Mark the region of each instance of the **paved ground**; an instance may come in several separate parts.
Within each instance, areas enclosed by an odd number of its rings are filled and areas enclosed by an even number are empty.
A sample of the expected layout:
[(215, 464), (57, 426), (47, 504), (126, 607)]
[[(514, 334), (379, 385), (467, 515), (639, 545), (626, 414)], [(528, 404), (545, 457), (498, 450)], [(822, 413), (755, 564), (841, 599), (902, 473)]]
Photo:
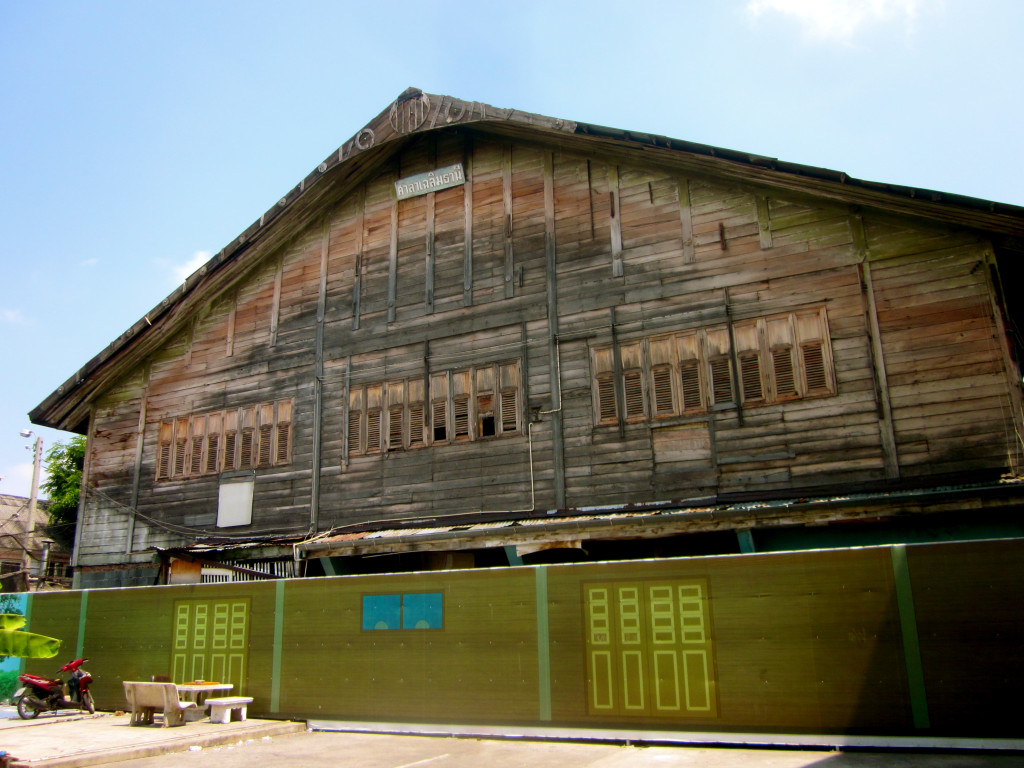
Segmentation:
[(78, 768), (115, 763), (116, 768), (237, 768), (259, 765), (323, 766), (340, 764), (354, 768), (589, 768), (802, 768), (1019, 768), (1024, 765), (1024, 752), (994, 753), (971, 751), (839, 751), (824, 749), (729, 748), (709, 746), (632, 746), (621, 743), (585, 743), (563, 740), (497, 739), (311, 731), (303, 724), (258, 720), (218, 725), (202, 720), (178, 728), (130, 727), (128, 715), (45, 714), (30, 722), (20, 721), (10, 708), (0, 707), (0, 750), (6, 750), (27, 768)]

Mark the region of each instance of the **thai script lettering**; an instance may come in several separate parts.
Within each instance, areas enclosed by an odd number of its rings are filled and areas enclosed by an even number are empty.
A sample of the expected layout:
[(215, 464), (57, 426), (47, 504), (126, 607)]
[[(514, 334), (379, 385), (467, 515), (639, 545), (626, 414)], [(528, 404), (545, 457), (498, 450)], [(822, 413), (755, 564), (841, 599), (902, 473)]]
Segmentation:
[(418, 174), (395, 182), (396, 196), (400, 200), (460, 185), (466, 182), (461, 162), (453, 165), (424, 173)]

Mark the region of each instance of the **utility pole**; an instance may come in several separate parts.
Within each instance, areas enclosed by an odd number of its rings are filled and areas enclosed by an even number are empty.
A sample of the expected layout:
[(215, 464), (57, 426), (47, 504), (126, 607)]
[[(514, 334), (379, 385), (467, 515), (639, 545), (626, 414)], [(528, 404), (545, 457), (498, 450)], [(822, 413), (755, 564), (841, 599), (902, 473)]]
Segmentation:
[[(36, 514), (43, 439), (37, 434), (33, 446), (33, 469), (27, 519), (24, 523), (24, 529), (25, 533), (23, 543), (22, 567), (25, 583), (25, 592), (29, 591), (30, 585), (29, 579), (31, 563), (30, 545), (36, 531)], [(22, 430), (20, 433), (22, 437), (29, 438), (35, 433), (30, 430)], [(40, 579), (44, 574), (39, 574)]]

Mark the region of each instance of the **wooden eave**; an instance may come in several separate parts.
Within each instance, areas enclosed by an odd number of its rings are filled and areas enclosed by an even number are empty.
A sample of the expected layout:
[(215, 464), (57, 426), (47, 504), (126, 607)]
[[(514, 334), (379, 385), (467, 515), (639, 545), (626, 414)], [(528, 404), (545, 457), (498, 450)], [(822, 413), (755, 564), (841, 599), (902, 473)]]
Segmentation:
[(679, 173), (716, 177), (964, 227), (1010, 238), (1024, 238), (1024, 208), (1017, 206), (958, 195), (860, 180), (844, 173), (651, 134), (626, 131), (542, 116), (423, 92), (411, 87), (313, 170), (275, 204), (162, 301), (68, 379), (28, 414), (33, 424), (85, 434), (92, 401), (182, 329), (194, 312), (239, 280), (260, 262), (365, 180), (413, 135), (468, 126), (499, 137), (537, 141), (581, 152), (602, 152), (622, 156), (633, 162), (677, 168)]

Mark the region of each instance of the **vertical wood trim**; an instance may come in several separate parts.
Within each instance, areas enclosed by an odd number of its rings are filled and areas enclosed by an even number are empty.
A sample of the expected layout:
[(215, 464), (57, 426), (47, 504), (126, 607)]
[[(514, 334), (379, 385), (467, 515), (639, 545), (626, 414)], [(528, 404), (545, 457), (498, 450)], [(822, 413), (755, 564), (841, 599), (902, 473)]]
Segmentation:
[(520, 368), (520, 389), (521, 393), (520, 414), (524, 429), (529, 429), (530, 423), (529, 394), (529, 363), (528, 359), (529, 351), (529, 341), (527, 323), (522, 321), (521, 326), (521, 356), (522, 362)]
[(141, 396), (138, 425), (130, 506), (132, 511), (129, 516), (125, 545), (125, 555), (132, 554), (135, 526), (135, 516), (134, 511), (138, 506), (142, 467), (148, 396), (151, 373), (151, 364), (146, 364), (144, 371), (144, 377)]
[(552, 697), (548, 597), (547, 570), (545, 566), (538, 566), (535, 571), (535, 589), (537, 632), (538, 684), (538, 718), (542, 721), (552, 721)]
[(283, 649), (283, 629), (285, 614), (285, 580), (277, 580), (275, 586), (275, 603), (272, 654), (271, 686), (270, 713), (279, 713), (280, 709), (281, 676)]
[(349, 414), (351, 403), (350, 395), (351, 391), (351, 354), (345, 357), (345, 376), (343, 402), (344, 406), (343, 411), (343, 420), (342, 427), (343, 431), (342, 440), (342, 465), (347, 468), (350, 462), (349, 445), (350, 426), (349, 421)]
[(355, 271), (353, 289), (353, 311), (352, 330), (358, 330), (360, 326), (361, 283), (362, 279), (363, 260), (364, 218), (365, 208), (366, 188), (364, 184), (360, 189), (358, 200), (358, 210), (356, 222), (355, 265)]
[(398, 203), (395, 191), (392, 184), (391, 201), (391, 220), (387, 298), (387, 322), (394, 322), (396, 315), (397, 271), (398, 231)]
[(867, 317), (871, 360), (874, 377), (879, 426), (886, 477), (890, 479), (900, 478), (899, 459), (893, 424), (891, 403), (888, 386), (884, 352), (877, 312), (866, 236), (862, 217), (856, 214), (850, 218), (851, 232), (853, 240), (861, 259), (858, 268), (865, 313)]
[(616, 417), (620, 439), (625, 437), (625, 424), (626, 416), (625, 393), (621, 353), (617, 337), (616, 316), (615, 307), (610, 307), (609, 312), (609, 320), (612, 346), (613, 368), (613, 386), (615, 393)]
[(96, 406), (92, 404), (90, 408), (85, 456), (83, 462), (83, 468), (80, 486), (79, 501), (77, 516), (78, 522), (76, 526), (71, 563), (74, 570), (73, 582), (76, 589), (80, 580), (80, 574), (77, 568), (79, 564), (81, 543), (84, 528), (87, 522), (85, 513), (90, 495), (88, 491), (91, 475), (93, 459), (93, 441), (88, 438), (94, 434)]
[(693, 263), (695, 260), (692, 217), (689, 184), (689, 178), (676, 178), (679, 206), (683, 261), (685, 263)]
[(512, 298), (514, 294), (513, 276), (514, 272), (514, 258), (512, 236), (512, 213), (512, 148), (510, 144), (505, 144), (503, 148), (502, 169), (503, 199), (504, 245), (504, 298)]
[(425, 310), (429, 314), (434, 312), (435, 251), (435, 192), (429, 192), (426, 196), (426, 225), (425, 246), (426, 250), (425, 261)]
[(557, 259), (555, 230), (554, 157), (552, 152), (545, 152), (544, 159), (545, 251), (547, 279), (547, 314), (549, 330), (549, 384), (552, 402), (552, 437), (553, 487), (555, 507), (559, 509), (566, 507), (562, 405), (560, 389), (558, 335), (559, 330), (557, 286)]
[(893, 570), (895, 590), (903, 644), (908, 684), (914, 727), (920, 729), (930, 728), (930, 723), (914, 601), (905, 544), (892, 545), (890, 552)]
[(227, 336), (226, 341), (225, 355), (229, 357), (233, 356), (233, 352), (235, 331), (235, 326), (237, 306), (237, 288), (233, 293), (230, 299), (231, 305), (228, 316)]
[(274, 285), (274, 289), (271, 312), (270, 325), (270, 337), (269, 346), (273, 347), (277, 345), (278, 330), (280, 318), (280, 308), (283, 278), (283, 274), (284, 254), (282, 253), (277, 262), (275, 270)]
[(464, 167), (465, 182), (463, 186), (465, 223), (464, 228), (464, 269), (463, 306), (470, 306), (473, 302), (473, 144), (472, 137), (466, 137)]
[(326, 307), (326, 291), (330, 233), (330, 223), (326, 218), (322, 224), (320, 276), (316, 324), (314, 386), (313, 431), (311, 478), (310, 531), (314, 532), (318, 529), (322, 441), (322, 428), (323, 410), (322, 406), (324, 369), (324, 327)]
[(739, 374), (739, 369), (737, 356), (733, 322), (731, 312), (731, 306), (728, 286), (724, 290), (724, 295), (729, 341), (729, 356), (732, 378), (732, 393), (733, 401), (736, 406), (738, 425), (744, 427), (744, 421), (742, 397), (742, 384)]
[(770, 218), (770, 210), (767, 197), (763, 195), (756, 195), (756, 201), (760, 247), (763, 250), (770, 249), (773, 245), (773, 241)]
[(188, 335), (184, 359), (184, 365), (187, 367), (191, 365), (192, 359), (193, 346), (195, 337), (196, 327), (198, 323), (198, 319), (194, 317), (188, 327)]
[(612, 165), (608, 167), (608, 177), (610, 200), (610, 229), (612, 264), (612, 273), (614, 277), (623, 277), (624, 271), (622, 252), (621, 216), (620, 193), (620, 183), (618, 166)]

